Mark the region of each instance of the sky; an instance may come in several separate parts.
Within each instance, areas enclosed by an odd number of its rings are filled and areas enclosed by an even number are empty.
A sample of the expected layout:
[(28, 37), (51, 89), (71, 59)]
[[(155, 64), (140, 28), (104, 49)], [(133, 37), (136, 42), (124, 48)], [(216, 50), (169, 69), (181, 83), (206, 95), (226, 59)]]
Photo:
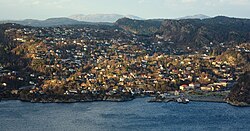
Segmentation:
[(233, 17), (246, 18), (250, 18), (250, 0), (0, 0), (0, 20), (8, 20), (33, 19), (39, 19), (41, 20), (54, 17), (66, 17), (71, 15), (80, 14), (114, 14), (131, 15), (135, 15), (144, 18), (177, 18), (185, 16), (198, 14), (202, 14), (210, 16), (216, 16), (221, 15)]

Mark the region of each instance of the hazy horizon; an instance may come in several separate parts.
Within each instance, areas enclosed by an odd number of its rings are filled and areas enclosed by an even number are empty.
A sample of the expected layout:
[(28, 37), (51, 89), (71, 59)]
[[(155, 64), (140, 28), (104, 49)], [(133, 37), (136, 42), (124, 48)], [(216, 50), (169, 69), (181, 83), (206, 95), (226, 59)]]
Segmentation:
[(0, 0), (0, 11), (6, 13), (1, 13), (0, 20), (13, 20), (34, 19), (45, 20), (43, 19), (58, 17), (66, 17), (77, 14), (110, 14), (133, 15), (146, 19), (161, 18), (168, 18), (168, 19), (194, 15), (198, 14), (202, 14), (207, 15), (212, 17), (220, 15), (232, 17), (245, 18), (250, 18), (250, 14), (247, 12), (250, 12), (250, 0), (209, 0), (211, 1), (203, 0), (143, 0), (90, 0), (92, 1), (86, 0), (26, 0)]

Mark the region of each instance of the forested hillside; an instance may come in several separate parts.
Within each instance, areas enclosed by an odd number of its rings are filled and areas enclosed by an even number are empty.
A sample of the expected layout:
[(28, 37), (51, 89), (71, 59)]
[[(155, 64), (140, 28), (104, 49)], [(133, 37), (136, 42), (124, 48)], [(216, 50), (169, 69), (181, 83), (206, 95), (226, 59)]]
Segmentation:
[(150, 36), (154, 37), (157, 35), (162, 37), (165, 41), (169, 41), (180, 44), (192, 46), (197, 46), (201, 47), (210, 44), (211, 42), (215, 44), (224, 43), (234, 44), (237, 43), (250, 42), (250, 20), (248, 19), (231, 18), (222, 16), (217, 17), (200, 20), (201, 19), (195, 19), (173, 20), (134, 20), (126, 18), (118, 20), (116, 23), (116, 25), (126, 30), (136, 34), (150, 35)]

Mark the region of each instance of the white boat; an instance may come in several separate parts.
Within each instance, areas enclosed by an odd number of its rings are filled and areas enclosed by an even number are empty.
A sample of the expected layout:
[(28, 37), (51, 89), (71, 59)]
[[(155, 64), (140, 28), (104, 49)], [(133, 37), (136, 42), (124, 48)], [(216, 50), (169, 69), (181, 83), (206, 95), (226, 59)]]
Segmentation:
[(189, 99), (185, 98), (178, 98), (175, 100), (179, 103), (181, 103), (185, 104), (189, 103)]

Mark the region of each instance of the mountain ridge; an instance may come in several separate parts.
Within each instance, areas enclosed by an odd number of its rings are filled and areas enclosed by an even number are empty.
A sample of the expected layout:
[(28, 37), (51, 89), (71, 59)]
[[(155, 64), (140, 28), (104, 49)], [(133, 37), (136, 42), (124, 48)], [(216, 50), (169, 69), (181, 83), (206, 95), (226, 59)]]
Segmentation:
[(177, 20), (186, 19), (202, 19), (200, 20), (210, 18), (212, 17), (202, 14), (197, 14), (195, 15), (186, 16), (178, 18), (177, 19)]
[(159, 34), (165, 41), (170, 41), (176, 43), (183, 43), (191, 45), (195, 43), (202, 45), (208, 44), (211, 42), (219, 44), (225, 42), (240, 43), (250, 41), (250, 19), (234, 18), (222, 16), (219, 16), (211, 18), (200, 20), (202, 19), (186, 19), (178, 20), (174, 19), (154, 20), (134, 20), (126, 18), (120, 19), (114, 24), (120, 27), (127, 31), (138, 34), (147, 35), (154, 37)]
[(116, 21), (121, 18), (127, 17), (128, 18), (141, 20), (144, 19), (137, 16), (132, 15), (128, 15), (112, 14), (90, 14), (86, 15), (82, 14), (77, 14), (79, 15), (72, 15), (67, 18), (69, 18), (80, 21), (91, 22), (108, 22), (112, 23)]
[(0, 24), (10, 23), (14, 23), (26, 26), (41, 27), (49, 27), (54, 26), (71, 25), (112, 25), (112, 23), (104, 22), (91, 22), (79, 21), (65, 17), (59, 17), (57, 18), (49, 18), (45, 20), (28, 19), (22, 20), (10, 20), (0, 21)]

